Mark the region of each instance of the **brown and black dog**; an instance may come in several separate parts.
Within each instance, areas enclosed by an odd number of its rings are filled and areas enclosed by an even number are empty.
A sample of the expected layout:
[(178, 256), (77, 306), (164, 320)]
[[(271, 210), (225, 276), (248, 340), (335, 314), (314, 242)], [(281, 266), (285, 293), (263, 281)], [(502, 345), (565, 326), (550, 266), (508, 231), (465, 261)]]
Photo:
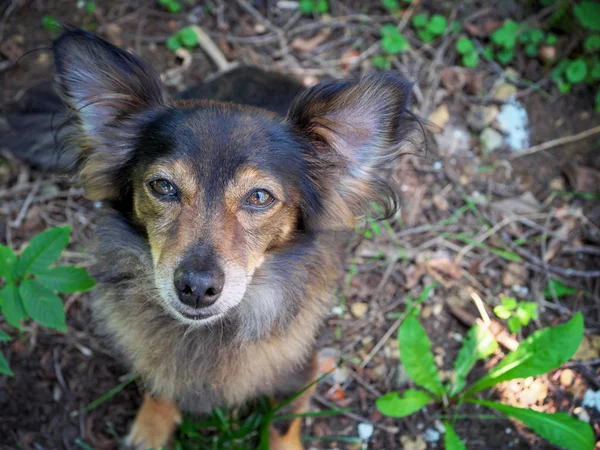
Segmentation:
[[(203, 413), (218, 405), (236, 406), (262, 395), (284, 400), (315, 379), (314, 345), (317, 334), (333, 303), (333, 288), (338, 276), (347, 234), (376, 201), (390, 214), (396, 209), (396, 189), (389, 172), (408, 143), (415, 124), (407, 109), (411, 85), (394, 74), (374, 74), (359, 80), (325, 82), (305, 90), (293, 80), (256, 70), (233, 72), (212, 83), (189, 90), (183, 97), (202, 97), (206, 99), (173, 100), (167, 94), (157, 73), (135, 56), (81, 30), (67, 30), (52, 44), (59, 90), (71, 120), (59, 132), (74, 160), (88, 197), (105, 204), (106, 214), (98, 225), (95, 276), (99, 283), (94, 302), (95, 317), (149, 391), (130, 432), (129, 444), (143, 448), (165, 446), (181, 416), (179, 410)], [(301, 422), (296, 418), (285, 433), (271, 432), (271, 449), (301, 449), (300, 436)], [(309, 395), (303, 395), (292, 405), (295, 413), (306, 409)]]

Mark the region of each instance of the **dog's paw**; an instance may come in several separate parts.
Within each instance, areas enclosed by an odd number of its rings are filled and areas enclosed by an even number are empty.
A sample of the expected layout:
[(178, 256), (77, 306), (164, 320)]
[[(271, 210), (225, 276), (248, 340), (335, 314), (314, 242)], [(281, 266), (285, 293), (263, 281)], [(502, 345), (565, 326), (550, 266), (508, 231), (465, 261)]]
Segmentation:
[(137, 415), (130, 432), (126, 439), (126, 445), (132, 448), (143, 450), (151, 449), (158, 450), (166, 446), (177, 425), (181, 422), (182, 416), (174, 402), (153, 398), (147, 395)]

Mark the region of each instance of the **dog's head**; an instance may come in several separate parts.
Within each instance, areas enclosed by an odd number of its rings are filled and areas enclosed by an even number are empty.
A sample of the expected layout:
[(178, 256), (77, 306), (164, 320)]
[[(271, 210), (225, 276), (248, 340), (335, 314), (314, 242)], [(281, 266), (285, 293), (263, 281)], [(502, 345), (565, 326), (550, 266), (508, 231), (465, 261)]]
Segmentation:
[(136, 57), (82, 31), (67, 31), (53, 44), (58, 84), (68, 105), (72, 108), (79, 130), (71, 138), (79, 154), (79, 170), (89, 198), (119, 206), (145, 232), (151, 249), (160, 300), (174, 317), (187, 324), (204, 324), (224, 315), (242, 301), (248, 285), (264, 260), (301, 237), (326, 229), (347, 229), (377, 201), (391, 211), (396, 207), (386, 168), (398, 155), (406, 138), (406, 108), (410, 87), (405, 81), (391, 74), (375, 74), (358, 81), (325, 82), (305, 91), (295, 101), (285, 119), (264, 110), (208, 101), (170, 101), (157, 74)]

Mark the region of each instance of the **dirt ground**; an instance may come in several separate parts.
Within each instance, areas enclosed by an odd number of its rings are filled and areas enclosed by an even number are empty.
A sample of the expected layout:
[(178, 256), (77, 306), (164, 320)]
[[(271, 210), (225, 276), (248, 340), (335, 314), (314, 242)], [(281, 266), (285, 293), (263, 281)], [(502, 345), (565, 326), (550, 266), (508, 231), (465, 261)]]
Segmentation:
[[(403, 185), (402, 212), (381, 226), (368, 225), (352, 240), (339, 291), (340, 306), (332, 312), (319, 341), (322, 355), (333, 354), (342, 360), (335, 379), (322, 382), (313, 401), (314, 410), (336, 407), (352, 408), (351, 414), (306, 420), (305, 437), (356, 436), (358, 423), (373, 423), (376, 427), (368, 448), (420, 450), (442, 448), (443, 438), (435, 437), (441, 411), (431, 408), (401, 420), (382, 417), (375, 407), (376, 397), (411, 385), (399, 364), (397, 344), (397, 315), (405, 310), (408, 296), (415, 298), (428, 286), (437, 283), (422, 305), (421, 316), (438, 362), (448, 377), (469, 322), (480, 316), (472, 298), (481, 297), (490, 316), (505, 326), (491, 311), (503, 295), (539, 303), (540, 317), (511, 339), (520, 340), (539, 328), (564, 322), (576, 311), (584, 312), (587, 344), (577, 355), (577, 360), (542, 377), (506, 383), (484, 395), (510, 404), (549, 412), (560, 411), (587, 418), (600, 436), (600, 411), (580, 406), (586, 389), (600, 390), (600, 363), (597, 344), (600, 333), (600, 134), (518, 158), (504, 148), (486, 154), (468, 117), (476, 108), (501, 107), (506, 100), (493, 94), (509, 81), (486, 63), (468, 74), (471, 86), (455, 88), (445, 82), (442, 68), (456, 70), (456, 55), (446, 36), (434, 47), (420, 44), (407, 28), (413, 51), (394, 59), (392, 67), (405, 73), (415, 82), (414, 113), (441, 125), (429, 140), (427, 151), (405, 157), (397, 174)], [(123, 47), (135, 51), (159, 70), (173, 93), (215, 75), (219, 69), (201, 49), (192, 50), (190, 66), (164, 47), (166, 39), (179, 28), (194, 22), (208, 32), (229, 62), (257, 65), (298, 76), (307, 86), (325, 78), (358, 76), (373, 70), (371, 56), (379, 52), (378, 28), (391, 19), (377, 2), (331, 1), (329, 18), (306, 16), (271, 0), (247, 1), (208, 2), (202, 6), (185, 5), (180, 13), (167, 13), (158, 3), (140, 0), (97, 1), (93, 15), (67, 0), (31, 1), (9, 0), (0, 5), (0, 116), (30, 87), (51, 77), (52, 63), (48, 48), (52, 35), (41, 26), (42, 17), (49, 14), (67, 23), (82, 26)], [(128, 378), (126, 370), (95, 334), (85, 293), (64, 296), (69, 332), (63, 335), (29, 324), (21, 334), (0, 321), (0, 327), (16, 339), (1, 348), (16, 376), (0, 378), (0, 449), (82, 449), (81, 442), (97, 450), (117, 448), (142, 398), (135, 382), (89, 412), (84, 408)], [(19, 250), (37, 233), (52, 225), (71, 224), (73, 237), (64, 261), (84, 266), (91, 264), (85, 249), (100, 210), (83, 197), (82, 189), (66, 177), (36, 172), (0, 145), (0, 242)], [(582, 132), (600, 123), (600, 116), (593, 112), (593, 94), (584, 88), (563, 96), (544, 94), (517, 85), (518, 97), (528, 111), (531, 146)], [(487, 420), (459, 419), (455, 428), (470, 449), (554, 449), (518, 424), (497, 416)], [(468, 22), (484, 3), (422, 2), (424, 9)], [(542, 292), (551, 278), (576, 289), (576, 294), (547, 299)], [(332, 440), (309, 440), (307, 448), (359, 448), (355, 445)], [(485, 13), (499, 20), (512, 12), (488, 6)], [(487, 364), (491, 367), (507, 349), (503, 347)], [(477, 414), (485, 412), (473, 405), (462, 413)], [(592, 197), (568, 194), (576, 190), (594, 193)], [(514, 262), (495, 249), (519, 255)], [(446, 108), (449, 117), (438, 123)], [(517, 72), (525, 73), (527, 68), (516, 65)], [(486, 234), (485, 221), (494, 231)], [(473, 377), (485, 369), (478, 366)]]

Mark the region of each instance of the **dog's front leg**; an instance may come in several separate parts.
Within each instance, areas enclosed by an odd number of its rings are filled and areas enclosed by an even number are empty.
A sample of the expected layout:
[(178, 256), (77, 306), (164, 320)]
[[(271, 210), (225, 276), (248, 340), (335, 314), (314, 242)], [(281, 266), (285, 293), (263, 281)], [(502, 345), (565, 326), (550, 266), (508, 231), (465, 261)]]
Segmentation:
[(139, 410), (130, 432), (126, 439), (127, 445), (138, 449), (153, 449), (157, 450), (166, 446), (177, 425), (181, 422), (182, 417), (175, 402), (171, 400), (160, 398), (156, 398), (146, 394), (143, 404)]
[[(269, 439), (269, 450), (304, 450), (301, 440), (301, 436), (303, 421), (303, 417), (297, 417), (290, 420), (277, 421), (271, 425)], [(291, 397), (315, 381), (318, 375), (318, 367), (316, 353), (303, 368), (292, 376), (287, 378), (286, 382), (282, 384), (281, 394), (272, 399), (272, 404), (277, 404)], [(282, 414), (301, 414), (309, 411), (310, 401), (315, 389), (314, 384), (283, 409)]]

